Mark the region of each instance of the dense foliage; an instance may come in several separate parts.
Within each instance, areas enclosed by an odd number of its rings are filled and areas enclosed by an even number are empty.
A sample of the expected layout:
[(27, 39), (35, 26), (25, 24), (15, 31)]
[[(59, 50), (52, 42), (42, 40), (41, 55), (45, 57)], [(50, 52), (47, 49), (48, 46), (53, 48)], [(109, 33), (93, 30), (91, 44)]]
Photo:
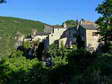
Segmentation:
[[(69, 65), (67, 65), (68, 63), (67, 58), (67, 54), (66, 52), (66, 56), (63, 51), (62, 53), (63, 50), (60, 50), (59, 52), (59, 48), (54, 47), (53, 50), (56, 49), (55, 54), (56, 52), (56, 56), (53, 56), (51, 57), (52, 51), (48, 52), (47, 53), (49, 53), (45, 56), (50, 57), (53, 59), (51, 61), (52, 65), (48, 66), (48, 61), (40, 60), (39, 62), (38, 57), (38, 56), (32, 59), (30, 59), (25, 56), (24, 57), (24, 52), (19, 50), (12, 50), (12, 52), (9, 56), (5, 58), (1, 58), (0, 63), (0, 84), (19, 84), (17, 83), (22, 84), (57, 84), (61, 82), (65, 82), (65, 79), (63, 79), (64, 75), (67, 80), (68, 78), (68, 76), (66, 78), (66, 75), (68, 75), (70, 76), (68, 71), (66, 70), (69, 70), (67, 66)], [(53, 48), (52, 47), (51, 45), (49, 49)], [(43, 53), (44, 56), (44, 58), (46, 53)], [(30, 47), (26, 47), (25, 49), (28, 48)], [(70, 51), (72, 50), (68, 51), (67, 52), (72, 52)], [(63, 57), (61, 56), (63, 53)], [(59, 77), (57, 80), (58, 75)], [(48, 59), (46, 58), (45, 58), (46, 60)]]
[[(60, 48), (56, 48), (58, 47), (56, 45), (52, 45), (49, 47), (50, 51), (49, 50), (41, 55), (46, 58), (47, 61), (43, 60), (41, 60), (39, 61), (37, 57), (30, 59), (23, 55), (23, 52), (18, 50), (12, 50), (12, 53), (6, 58), (1, 58), (0, 61), (0, 84), (58, 84), (63, 83), (72, 84), (76, 83), (77, 84), (103, 84), (101, 83), (107, 84), (111, 84), (112, 80), (112, 66), (111, 68), (112, 60), (112, 54), (110, 53), (94, 53), (96, 52), (91, 53), (88, 51), (82, 48), (78, 49), (77, 48), (69, 49), (64, 48), (64, 50)], [(49, 57), (53, 58), (51, 60), (47, 60), (48, 56)], [(49, 65), (48, 62), (51, 62), (52, 64), (53, 65)], [(66, 54), (64, 53), (65, 51), (66, 53)]]
[(104, 2), (100, 4), (99, 5), (96, 9), (96, 10), (100, 15), (101, 13), (101, 17), (95, 22), (98, 24), (99, 24), (99, 32), (100, 30), (99, 34), (102, 36), (101, 40), (105, 42), (105, 44), (106, 46), (109, 42), (110, 41), (112, 40), (112, 0), (104, 0)]

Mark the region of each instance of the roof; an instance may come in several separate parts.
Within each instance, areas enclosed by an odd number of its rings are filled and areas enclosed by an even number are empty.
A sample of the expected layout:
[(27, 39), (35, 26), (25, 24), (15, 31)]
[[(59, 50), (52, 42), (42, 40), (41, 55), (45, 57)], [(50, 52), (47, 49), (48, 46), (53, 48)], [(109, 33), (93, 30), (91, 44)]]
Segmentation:
[(35, 35), (42, 35), (40, 36), (45, 35), (49, 35), (51, 33), (43, 32), (39, 32)]
[(97, 26), (94, 22), (88, 21), (86, 20), (82, 20), (84, 21), (81, 21), (80, 25), (84, 28), (90, 30), (97, 30), (98, 27)]
[(86, 24), (91, 25), (89, 24), (94, 24), (96, 23), (89, 21), (85, 20), (80, 22), (83, 24)]
[(61, 25), (54, 25), (51, 27), (56, 28), (65, 28)]
[(97, 26), (94, 24), (82, 24), (84, 25), (80, 25), (84, 28), (90, 30), (97, 30)]

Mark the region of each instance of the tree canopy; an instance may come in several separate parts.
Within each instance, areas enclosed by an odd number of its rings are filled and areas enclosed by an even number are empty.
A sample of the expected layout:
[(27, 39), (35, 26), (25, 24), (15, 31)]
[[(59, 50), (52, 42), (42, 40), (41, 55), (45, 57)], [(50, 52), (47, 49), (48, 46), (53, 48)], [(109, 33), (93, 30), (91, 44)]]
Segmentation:
[(76, 27), (77, 23), (77, 21), (73, 20), (68, 20), (63, 23), (66, 23), (68, 27)]
[(101, 13), (101, 17), (95, 22), (98, 24), (99, 24), (99, 33), (102, 37), (101, 40), (105, 42), (106, 45), (110, 40), (111, 42), (112, 38), (112, 0), (103, 0), (105, 1), (98, 5), (98, 7), (96, 9), (96, 10), (100, 15)]

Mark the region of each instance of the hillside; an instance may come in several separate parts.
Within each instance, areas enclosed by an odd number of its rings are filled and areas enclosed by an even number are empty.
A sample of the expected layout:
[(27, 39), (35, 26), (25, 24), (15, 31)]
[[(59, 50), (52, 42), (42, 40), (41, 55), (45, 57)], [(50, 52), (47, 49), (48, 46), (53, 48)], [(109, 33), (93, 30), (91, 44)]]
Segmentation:
[(18, 18), (8, 17), (4, 17), (0, 16), (0, 56), (6, 56), (8, 53), (10, 49), (14, 47), (14, 42), (15, 42), (14, 38), (16, 33), (19, 32), (23, 33), (21, 34), (26, 34), (31, 33), (32, 29), (37, 29), (38, 32), (43, 31), (44, 25), (44, 23), (37, 21), (27, 20)]

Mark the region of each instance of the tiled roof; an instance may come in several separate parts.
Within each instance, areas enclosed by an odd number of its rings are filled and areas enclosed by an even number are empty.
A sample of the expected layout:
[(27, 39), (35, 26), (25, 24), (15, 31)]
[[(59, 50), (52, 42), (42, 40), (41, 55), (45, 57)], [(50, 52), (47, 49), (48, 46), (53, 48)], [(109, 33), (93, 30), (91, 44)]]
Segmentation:
[(93, 24), (81, 24), (82, 27), (89, 30), (97, 30), (97, 25)]
[(81, 24), (80, 24), (83, 28), (91, 30), (96, 30), (98, 28), (96, 24), (94, 22), (83, 20), (85, 21), (81, 21)]
[(96, 23), (89, 21), (85, 20), (81, 22), (83, 23), (81, 24), (88, 24), (86, 25), (94, 24)]

